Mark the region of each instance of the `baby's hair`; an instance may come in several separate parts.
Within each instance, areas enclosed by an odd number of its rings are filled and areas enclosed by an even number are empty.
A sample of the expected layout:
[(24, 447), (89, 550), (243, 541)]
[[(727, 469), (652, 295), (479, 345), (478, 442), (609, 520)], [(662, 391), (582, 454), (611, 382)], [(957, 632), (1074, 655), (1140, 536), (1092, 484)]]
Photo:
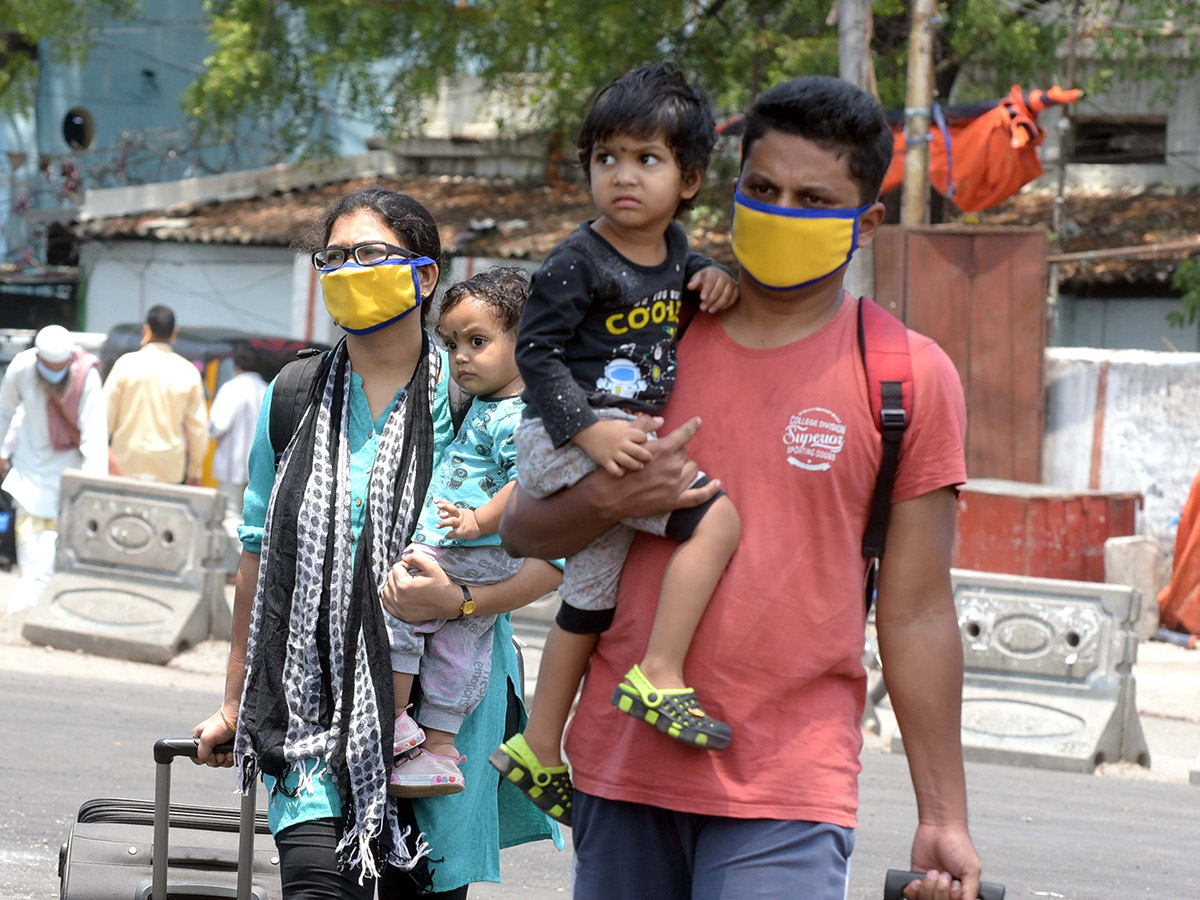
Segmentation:
[(515, 331), (529, 292), (529, 275), (524, 269), (517, 267), (492, 267), (453, 285), (445, 292), (438, 317), (443, 316), (466, 300), (475, 299), (488, 307), (505, 333)]
[(618, 77), (601, 90), (592, 101), (582, 123), (577, 142), (578, 158), (586, 177), (590, 178), (590, 163), (594, 147), (617, 134), (626, 134), (639, 139), (649, 139), (661, 133), (685, 179), (705, 171), (717, 136), (710, 102), (704, 94), (690, 85), (676, 66), (670, 63), (651, 63)]

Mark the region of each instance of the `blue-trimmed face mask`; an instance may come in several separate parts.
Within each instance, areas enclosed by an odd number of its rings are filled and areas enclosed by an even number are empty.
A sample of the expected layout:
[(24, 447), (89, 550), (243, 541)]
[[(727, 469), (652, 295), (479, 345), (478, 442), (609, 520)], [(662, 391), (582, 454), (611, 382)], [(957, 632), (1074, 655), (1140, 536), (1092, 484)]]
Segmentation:
[(735, 193), (732, 220), (732, 247), (741, 267), (756, 281), (771, 289), (787, 290), (805, 287), (829, 276), (849, 262), (857, 246), (860, 219), (873, 203), (850, 209), (806, 209), (777, 206), (750, 199), (738, 189)]
[(334, 322), (350, 334), (361, 335), (372, 333), (398, 321), (419, 307), (423, 301), (417, 269), (422, 266), (435, 264), (429, 257), (410, 258), (389, 258), (377, 264), (364, 266), (350, 259), (339, 267), (322, 270), (320, 278), (326, 308)]

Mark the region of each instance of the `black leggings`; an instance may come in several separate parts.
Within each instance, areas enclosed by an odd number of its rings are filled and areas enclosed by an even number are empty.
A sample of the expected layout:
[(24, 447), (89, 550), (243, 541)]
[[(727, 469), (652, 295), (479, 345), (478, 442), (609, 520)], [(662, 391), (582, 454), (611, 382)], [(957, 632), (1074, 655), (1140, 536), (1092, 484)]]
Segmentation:
[[(340, 872), (336, 860), (336, 848), (339, 841), (339, 824), (333, 819), (320, 819), (292, 825), (274, 836), (279, 854), (281, 881), (285, 900), (372, 900), (375, 896), (375, 882), (368, 879), (360, 886), (356, 875)], [(389, 869), (384, 872), (379, 884), (379, 900), (467, 900), (467, 885), (449, 892), (422, 893), (406, 873)]]

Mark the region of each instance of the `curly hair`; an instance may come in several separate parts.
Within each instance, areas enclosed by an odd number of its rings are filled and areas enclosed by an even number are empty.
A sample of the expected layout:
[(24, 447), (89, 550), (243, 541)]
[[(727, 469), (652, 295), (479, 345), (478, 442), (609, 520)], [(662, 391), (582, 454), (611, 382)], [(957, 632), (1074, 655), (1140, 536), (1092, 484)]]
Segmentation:
[(517, 267), (503, 267), (497, 266), (486, 269), (467, 279), (456, 283), (447, 289), (442, 300), (439, 317), (443, 316), (466, 300), (473, 299), (482, 303), (490, 309), (504, 332), (509, 333), (516, 329), (529, 292), (529, 276), (525, 269)]

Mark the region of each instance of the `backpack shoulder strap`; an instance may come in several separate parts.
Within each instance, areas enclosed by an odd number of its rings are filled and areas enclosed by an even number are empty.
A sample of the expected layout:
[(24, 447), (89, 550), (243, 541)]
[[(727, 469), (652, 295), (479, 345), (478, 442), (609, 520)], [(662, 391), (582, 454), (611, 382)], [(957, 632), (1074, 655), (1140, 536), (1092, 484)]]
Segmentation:
[(881, 437), (881, 461), (872, 498), (867, 526), (862, 540), (862, 555), (871, 562), (868, 574), (867, 603), (869, 608), (874, 594), (874, 579), (878, 559), (883, 555), (893, 489), (903, 435), (913, 417), (913, 377), (906, 325), (868, 298), (862, 297), (858, 306), (858, 340), (865, 370), (872, 416)]
[(284, 453), (310, 401), (320, 376), (332, 354), (310, 349), (299, 351), (297, 359), (286, 364), (281, 370), (274, 383), (269, 414), (269, 435), (277, 470)]

